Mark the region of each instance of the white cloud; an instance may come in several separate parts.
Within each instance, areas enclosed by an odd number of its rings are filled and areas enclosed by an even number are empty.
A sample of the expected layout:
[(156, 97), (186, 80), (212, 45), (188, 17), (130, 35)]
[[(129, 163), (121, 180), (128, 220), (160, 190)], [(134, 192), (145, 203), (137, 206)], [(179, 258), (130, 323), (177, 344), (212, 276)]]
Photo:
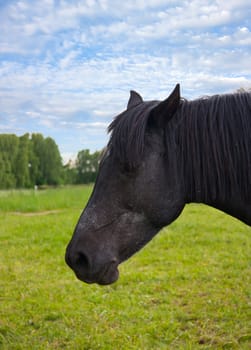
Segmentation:
[(60, 125), (61, 124), (63, 126), (71, 127), (73, 126), (77, 128), (78, 129), (83, 129), (94, 130), (98, 131), (99, 130), (103, 130), (107, 128), (108, 127), (108, 123), (98, 122), (77, 122), (61, 121)]
[[(105, 128), (113, 117), (126, 107), (130, 89), (138, 90), (145, 99), (158, 99), (166, 97), (177, 82), (181, 82), (182, 92), (186, 97), (195, 97), (206, 94), (235, 90), (241, 86), (246, 87), (251, 86), (250, 62), (251, 46), (250, 18), (251, 12), (249, 1), (242, 0), (236, 1), (202, 0), (180, 1), (152, 0), (146, 1), (140, 0), (117, 2), (110, 0), (62, 1), (30, 1), (25, 0), (8, 2), (0, 6), (0, 81), (1, 105), (0, 118), (5, 125), (0, 129), (22, 132), (33, 130), (53, 134), (63, 151), (67, 153), (67, 146), (75, 151), (80, 147), (89, 147), (94, 149), (107, 139)], [(66, 145), (69, 131), (73, 134)]]

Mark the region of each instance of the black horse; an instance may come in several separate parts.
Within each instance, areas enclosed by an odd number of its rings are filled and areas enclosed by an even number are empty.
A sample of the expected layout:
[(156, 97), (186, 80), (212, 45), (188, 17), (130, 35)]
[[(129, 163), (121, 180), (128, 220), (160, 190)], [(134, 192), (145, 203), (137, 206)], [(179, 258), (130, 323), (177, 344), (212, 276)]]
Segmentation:
[(109, 284), (115, 282), (118, 277), (118, 265), (144, 246), (162, 227), (168, 225), (180, 215), (186, 203), (193, 202), (204, 203), (219, 209), (251, 225), (251, 93), (242, 93), (219, 95), (189, 101), (180, 98), (180, 89), (178, 84), (169, 97), (162, 102), (156, 101), (144, 102), (139, 94), (132, 91), (126, 110), (115, 118), (109, 128), (111, 135), (107, 148), (100, 164), (99, 172), (92, 195), (80, 218), (66, 252), (66, 261), (79, 279), (88, 283)]

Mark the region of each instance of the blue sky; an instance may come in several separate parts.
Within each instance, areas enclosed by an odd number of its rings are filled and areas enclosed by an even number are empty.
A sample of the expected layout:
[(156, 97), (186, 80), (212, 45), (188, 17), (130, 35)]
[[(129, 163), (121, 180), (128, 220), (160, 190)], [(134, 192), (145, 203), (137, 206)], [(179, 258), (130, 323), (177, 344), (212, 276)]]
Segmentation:
[(124, 109), (127, 103), (130, 89), (136, 90), (146, 99), (164, 99), (179, 81), (181, 85), (182, 96), (192, 99), (200, 96), (233, 91), (241, 87), (251, 88), (251, 11), (250, 0), (217, 0), (206, 1), (190, 0), (186, 1), (168, 0), (130, 0), (122, 1), (102, 0), (68, 1), (54, 0), (0, 1), (0, 133), (13, 133), (21, 135), (27, 132), (39, 132), (54, 138), (64, 159), (73, 158), (79, 150), (88, 148), (92, 151), (103, 149), (107, 141), (106, 128), (113, 118)]

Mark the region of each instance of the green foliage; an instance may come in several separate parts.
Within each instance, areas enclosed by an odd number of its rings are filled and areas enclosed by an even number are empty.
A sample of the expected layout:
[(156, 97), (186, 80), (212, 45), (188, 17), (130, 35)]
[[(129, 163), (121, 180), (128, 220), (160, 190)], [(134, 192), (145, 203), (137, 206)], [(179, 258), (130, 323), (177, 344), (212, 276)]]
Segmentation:
[(78, 173), (76, 167), (71, 165), (71, 163), (69, 163), (65, 165), (63, 170), (64, 178), (64, 183), (67, 184), (77, 184), (77, 179)]
[(91, 154), (89, 150), (83, 150), (78, 153), (77, 158), (76, 164), (77, 174), (77, 182), (80, 183), (93, 183), (95, 180), (97, 175), (99, 163), (100, 156), (100, 152), (96, 152), (92, 154)]
[(58, 185), (61, 181), (62, 163), (61, 157), (56, 144), (54, 140), (53, 139), (49, 137), (45, 139), (44, 146), (44, 174), (45, 180), (44, 178), (45, 183), (54, 185)]
[(2, 134), (4, 135), (0, 135), (0, 189), (3, 188), (11, 188), (16, 186), (16, 179), (14, 173), (15, 166), (15, 162), (17, 157), (19, 144), (19, 138), (15, 135), (8, 135)]
[[(44, 139), (41, 134), (32, 134), (31, 142), (33, 151), (33, 161), (35, 157), (35, 175), (33, 172), (33, 177), (35, 177), (37, 185), (42, 185), (46, 184), (51, 185), (57, 185), (61, 183), (62, 177), (62, 162), (60, 154), (57, 146), (54, 140), (49, 137)], [(33, 165), (31, 162), (31, 169)]]
[(29, 187), (31, 185), (30, 181), (29, 168), (30, 163), (29, 162), (29, 134), (25, 134), (19, 138), (19, 145), (16, 157), (15, 162), (13, 165), (14, 172), (16, 179), (16, 186), (19, 188)]
[(60, 154), (58, 148), (53, 139), (49, 138), (45, 138), (40, 134), (32, 134), (30, 139), (29, 134), (18, 137), (15, 135), (2, 134), (0, 137), (0, 189), (13, 188), (21, 188), (32, 187), (35, 185), (57, 185), (61, 183), (62, 179), (62, 163)]
[(48, 185), (71, 184), (86, 184), (95, 182), (98, 170), (100, 155), (102, 153), (97, 151), (91, 154), (89, 150), (83, 150), (78, 153), (76, 164), (68, 164), (63, 167), (61, 156), (58, 147), (53, 139), (49, 137), (44, 138), (42, 134), (36, 133), (31, 135), (27, 134), (20, 137), (8, 134), (0, 134), (0, 189), (19, 188), (30, 188), (36, 185), (41, 186)]
[(96, 179), (99, 167), (99, 163), (101, 155), (101, 152), (97, 151), (91, 154), (89, 149), (85, 149), (78, 152), (77, 158), (75, 164), (69, 163), (64, 167), (64, 179), (65, 183), (70, 184), (85, 184), (94, 183)]
[(162, 230), (146, 247), (120, 267), (120, 279), (113, 285), (104, 287), (84, 284), (77, 280), (64, 261), (64, 252), (78, 218), (91, 192), (91, 187), (78, 186), (40, 191), (0, 191), (0, 349), (7, 350), (24, 349), (28, 350), (61, 349), (75, 350), (92, 349), (150, 350), (209, 349), (238, 349), (247, 350), (251, 348), (251, 301), (250, 238), (251, 228), (232, 218), (209, 207), (198, 205), (188, 205), (180, 218), (170, 226)]

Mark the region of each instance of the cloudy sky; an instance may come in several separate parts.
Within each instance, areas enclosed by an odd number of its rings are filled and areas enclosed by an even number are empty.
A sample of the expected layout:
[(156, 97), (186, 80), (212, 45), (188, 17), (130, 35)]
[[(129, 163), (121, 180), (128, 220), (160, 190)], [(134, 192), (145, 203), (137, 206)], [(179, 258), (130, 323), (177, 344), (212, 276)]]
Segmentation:
[(54, 138), (64, 159), (72, 157), (81, 149), (100, 150), (107, 141), (106, 129), (113, 117), (124, 109), (127, 103), (130, 88), (138, 91), (146, 99), (163, 99), (168, 95), (177, 82), (181, 83), (182, 95), (190, 99), (204, 95), (219, 93), (230, 92), (241, 87), (251, 87), (251, 9), (250, 0), (144, 0), (84, 0), (80, 1), (42, 0), (0, 0), (0, 133), (13, 133), (21, 135), (27, 132), (38, 132)]

